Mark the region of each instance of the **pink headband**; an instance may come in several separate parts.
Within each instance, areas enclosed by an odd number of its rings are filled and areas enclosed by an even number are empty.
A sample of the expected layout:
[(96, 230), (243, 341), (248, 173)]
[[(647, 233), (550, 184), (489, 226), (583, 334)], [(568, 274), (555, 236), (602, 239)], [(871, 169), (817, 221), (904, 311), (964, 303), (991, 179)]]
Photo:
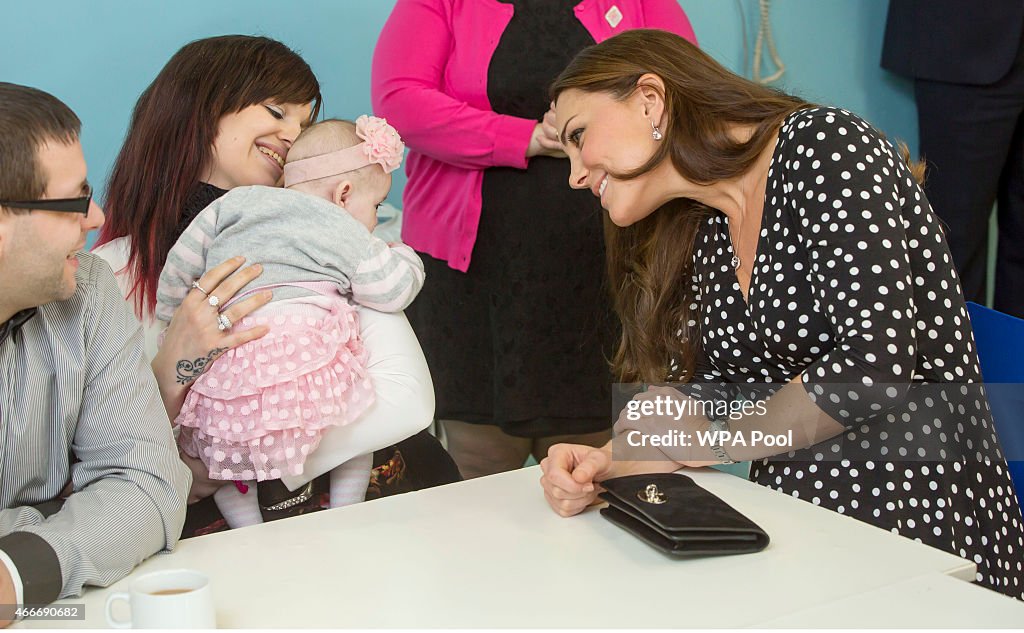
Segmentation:
[(294, 161), (284, 166), (284, 187), (300, 183), (353, 171), (372, 164), (380, 164), (386, 173), (396, 170), (401, 164), (405, 146), (397, 132), (384, 118), (362, 115), (356, 119), (356, 135), (364, 141), (352, 147), (325, 154)]

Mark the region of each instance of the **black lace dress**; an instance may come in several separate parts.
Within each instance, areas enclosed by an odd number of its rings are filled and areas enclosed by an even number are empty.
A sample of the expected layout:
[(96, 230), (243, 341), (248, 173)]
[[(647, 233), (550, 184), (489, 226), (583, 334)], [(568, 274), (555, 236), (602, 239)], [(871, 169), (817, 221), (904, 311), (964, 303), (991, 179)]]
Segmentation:
[[(438, 418), (499, 425), (508, 434), (527, 437), (596, 432), (611, 427), (609, 356), (614, 333), (605, 284), (602, 214), (598, 201), (588, 192), (568, 188), (569, 162), (565, 159), (533, 157), (527, 169), (492, 168), (485, 171), (482, 188), (482, 214), (469, 272), (452, 271), (445, 262), (424, 255), (428, 282), (407, 312), (428, 360), (436, 390)], [(548, 86), (579, 50), (595, 42), (572, 12), (579, 0), (511, 0), (515, 11), (492, 57), (487, 76), (488, 97), (495, 112), (539, 121), (549, 108)]]

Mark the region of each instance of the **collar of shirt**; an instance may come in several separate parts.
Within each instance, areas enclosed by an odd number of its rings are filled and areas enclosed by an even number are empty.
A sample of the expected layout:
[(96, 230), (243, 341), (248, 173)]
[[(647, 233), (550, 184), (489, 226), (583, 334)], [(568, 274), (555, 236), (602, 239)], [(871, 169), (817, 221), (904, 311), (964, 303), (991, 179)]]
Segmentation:
[(0, 345), (2, 345), (5, 341), (19, 330), (22, 325), (33, 317), (37, 312), (39, 308), (33, 307), (21, 311), (12, 316), (11, 318), (0, 326)]

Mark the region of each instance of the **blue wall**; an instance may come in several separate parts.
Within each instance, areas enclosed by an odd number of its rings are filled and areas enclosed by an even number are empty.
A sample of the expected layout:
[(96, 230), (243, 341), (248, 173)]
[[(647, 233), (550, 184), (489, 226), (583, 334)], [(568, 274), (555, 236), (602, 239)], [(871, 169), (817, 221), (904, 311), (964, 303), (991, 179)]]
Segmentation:
[[(843, 107), (864, 116), (888, 135), (905, 140), (915, 152), (917, 145), (916, 113), (911, 82), (884, 70), (879, 67), (888, 0), (773, 0), (770, 13), (772, 28), (779, 54), (786, 66), (786, 72), (775, 86), (814, 102)], [(757, 0), (680, 0), (691, 20), (702, 47), (733, 71), (750, 76), (750, 60), (759, 17)], [(743, 59), (743, 26), (745, 22), (748, 42), (748, 60)]]
[[(300, 2), (257, 0), (179, 0), (168, 2), (149, 0), (47, 0), (40, 2), (12, 2), (3, 4), (4, 45), (0, 58), (0, 80), (33, 85), (58, 95), (80, 115), (84, 124), (83, 141), (93, 183), (101, 190), (122, 140), (136, 98), (174, 52), (189, 40), (227, 33), (263, 34), (278, 39), (298, 50), (310, 64), (323, 85), (326, 115), (352, 117), (369, 110), (369, 68), (375, 39), (395, 2), (391, 0), (304, 0)], [(909, 84), (878, 68), (887, 0), (775, 0), (771, 14), (777, 46), (788, 70), (777, 86), (814, 101), (843, 106), (866, 117), (886, 132), (916, 145), (915, 111)], [(757, 0), (681, 0), (704, 48), (737, 73), (744, 70), (741, 8), (751, 49), (757, 28), (758, 8)], [(390, 201), (399, 206), (403, 178), (397, 178)]]

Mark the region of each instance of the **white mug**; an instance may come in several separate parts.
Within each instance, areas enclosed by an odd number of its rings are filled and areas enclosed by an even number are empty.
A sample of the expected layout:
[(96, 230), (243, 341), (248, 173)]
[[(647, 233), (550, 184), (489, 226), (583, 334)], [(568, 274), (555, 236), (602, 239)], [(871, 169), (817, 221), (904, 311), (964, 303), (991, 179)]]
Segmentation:
[[(128, 592), (114, 592), (106, 600), (106, 620), (112, 628), (161, 628), (184, 629), (191, 628), (212, 629), (216, 627), (213, 597), (208, 577), (201, 572), (185, 569), (174, 569), (151, 572), (140, 576), (130, 583)], [(128, 601), (131, 611), (131, 620), (118, 620), (113, 617), (112, 605), (119, 600)]]

